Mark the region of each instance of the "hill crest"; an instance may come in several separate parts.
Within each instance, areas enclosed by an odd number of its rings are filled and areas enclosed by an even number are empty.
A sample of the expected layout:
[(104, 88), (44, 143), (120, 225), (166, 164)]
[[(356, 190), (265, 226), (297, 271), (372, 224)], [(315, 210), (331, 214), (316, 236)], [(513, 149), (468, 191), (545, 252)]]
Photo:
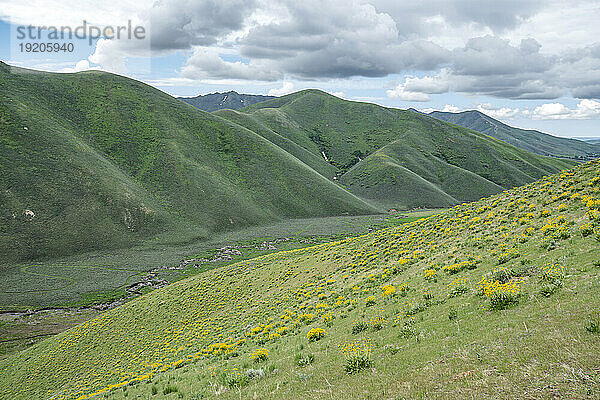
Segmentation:
[[(347, 101), (316, 89), (307, 89), (238, 110), (242, 114), (221, 116), (250, 120), (288, 140), (334, 167), (336, 180), (352, 192), (383, 209), (410, 209), (416, 207), (447, 207), (463, 201), (470, 201), (513, 186), (528, 183), (544, 175), (571, 166), (574, 162), (537, 156), (475, 131), (445, 123), (426, 115), (409, 111), (383, 107), (375, 104)], [(459, 175), (473, 183), (473, 191), (460, 191)], [(390, 145), (397, 150), (385, 158), (373, 156)]]
[[(2, 169), (0, 199), (0, 260), (5, 263), (19, 260), (79, 253), (96, 249), (127, 247), (158, 235), (185, 240), (207, 236), (211, 233), (297, 217), (376, 213), (376, 209), (332, 182), (277, 145), (248, 129), (216, 115), (193, 109), (163, 92), (143, 83), (110, 73), (91, 71), (69, 74), (61, 74), (2, 67), (0, 71), (0, 130), (0, 165)], [(36, 216), (30, 220), (24, 217), (24, 210), (32, 210)]]

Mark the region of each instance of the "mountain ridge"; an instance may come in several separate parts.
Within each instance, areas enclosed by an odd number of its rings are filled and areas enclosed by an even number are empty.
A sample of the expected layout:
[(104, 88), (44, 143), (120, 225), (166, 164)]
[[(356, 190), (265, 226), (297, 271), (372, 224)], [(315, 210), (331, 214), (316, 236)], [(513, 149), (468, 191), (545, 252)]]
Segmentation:
[(536, 130), (516, 128), (495, 119), (477, 110), (469, 110), (456, 113), (437, 111), (433, 111), (427, 114), (428, 115), (446, 122), (453, 123), (488, 135), (504, 141), (517, 147), (542, 155), (558, 157), (565, 157), (583, 160), (592, 159), (600, 155), (600, 146), (598, 146), (575, 139), (563, 138), (558, 137), (542, 132)]
[[(450, 206), (457, 202), (474, 200), (485, 194), (489, 194), (534, 180), (549, 172), (556, 172), (573, 164), (573, 162), (536, 156), (484, 134), (440, 121), (424, 114), (366, 103), (347, 101), (317, 89), (307, 89), (237, 110), (236, 118), (243, 115), (260, 121), (262, 125), (294, 142), (316, 156), (320, 156), (336, 168), (336, 179), (352, 192), (385, 209), (403, 209), (415, 207)], [(464, 173), (472, 179), (471, 172), (481, 176), (471, 193), (462, 192), (458, 199), (450, 193), (441, 193), (436, 189), (451, 176), (450, 170)], [(393, 143), (398, 147), (402, 147), (402, 152), (384, 161), (382, 157), (370, 157)], [(429, 188), (422, 193), (429, 193), (432, 197), (412, 195), (418, 185), (417, 180)], [(431, 160), (439, 160), (436, 174), (424, 169), (422, 165), (431, 165)], [(369, 174), (376, 171), (381, 180), (369, 178)], [(217, 115), (229, 116), (227, 112), (216, 111)], [(426, 184), (415, 176), (424, 177)], [(395, 196), (403, 192), (402, 198)], [(387, 170), (385, 165), (394, 166)]]
[(262, 95), (246, 94), (239, 93), (233, 90), (226, 92), (217, 92), (191, 97), (178, 97), (176, 98), (187, 103), (199, 109), (207, 112), (211, 112), (223, 109), (231, 109), (235, 110), (260, 102), (275, 98), (275, 96)]
[[(20, 69), (2, 64), (0, 68), (0, 115), (3, 131), (0, 164), (4, 171), (1, 177), (2, 259), (17, 260), (59, 256), (104, 248), (128, 247), (150, 237), (164, 236), (166, 240), (183, 240), (190, 235), (199, 238), (218, 232), (290, 218), (376, 213), (393, 208), (446, 207), (494, 193), (569, 167), (572, 162), (533, 155), (487, 136), (421, 114), (364, 103), (346, 101), (314, 88), (257, 103), (237, 111), (221, 110), (210, 114), (194, 108), (151, 86), (120, 76), (99, 71), (59, 74)], [(461, 189), (457, 174), (473, 184), (468, 190)]]

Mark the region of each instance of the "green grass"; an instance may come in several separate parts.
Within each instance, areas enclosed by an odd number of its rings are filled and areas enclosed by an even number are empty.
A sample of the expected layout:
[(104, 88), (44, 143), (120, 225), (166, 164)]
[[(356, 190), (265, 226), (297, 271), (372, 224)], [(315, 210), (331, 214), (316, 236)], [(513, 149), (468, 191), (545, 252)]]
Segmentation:
[(60, 333), (72, 327), (100, 315), (100, 310), (88, 309), (82, 310), (48, 310), (40, 312), (20, 315), (6, 314), (0, 315), (0, 358), (16, 352), (21, 351), (46, 338)]
[[(424, 215), (429, 215), (435, 211), (403, 213), (401, 219), (384, 215), (349, 216), (297, 219), (218, 234), (207, 240), (198, 240), (182, 244), (177, 242), (178, 238), (166, 235), (127, 249), (99, 251), (33, 263), (9, 263), (1, 268), (4, 279), (0, 283), (0, 310), (24, 310), (48, 307), (87, 306), (91, 304), (107, 302), (122, 295), (124, 286), (137, 282), (143, 274), (156, 267), (177, 266), (182, 259), (199, 258), (210, 258), (221, 248), (227, 246), (250, 246), (241, 250), (242, 256), (229, 261), (200, 264), (200, 268), (189, 268), (179, 271), (167, 270), (161, 271), (160, 277), (172, 282), (209, 269), (276, 251), (308, 246), (316, 240), (332, 240), (340, 236), (363, 234), (378, 227), (393, 226), (416, 219)], [(276, 241), (283, 239), (290, 239), (275, 245), (275, 249), (254, 249), (264, 241)]]
[(215, 113), (215, 114), (234, 122), (251, 130), (259, 134), (272, 143), (275, 144), (288, 152), (322, 175), (328, 178), (333, 178), (337, 171), (336, 167), (325, 160), (310, 144), (315, 145), (308, 141), (297, 143), (303, 137), (302, 133), (296, 135), (290, 138), (290, 135), (298, 128), (292, 124), (286, 124), (283, 120), (279, 126), (269, 125), (261, 121), (259, 116), (231, 110), (223, 110)]
[(135, 282), (140, 272), (132, 269), (115, 268), (100, 266), (78, 266), (49, 263), (47, 264), (28, 265), (17, 269), (9, 269), (6, 273), (6, 278), (1, 286), (2, 290), (0, 297), (3, 301), (2, 308), (12, 310), (71, 305), (84, 305), (105, 302), (123, 295), (123, 291), (118, 289)]
[[(384, 215), (335, 217), (294, 220), (262, 227), (249, 228), (217, 237), (208, 242), (192, 243), (185, 247), (150, 247), (131, 249), (118, 253), (77, 256), (62, 260), (8, 269), (0, 289), (1, 310), (6, 312), (5, 316), (6, 324), (0, 326), (0, 356), (10, 354), (28, 347), (49, 335), (57, 334), (83, 321), (81, 314), (86, 315), (88, 319), (96, 316), (100, 311), (90, 306), (103, 305), (130, 297), (124, 287), (138, 282), (148, 269), (168, 265), (176, 266), (184, 253), (186, 259), (197, 259), (182, 270), (163, 269), (157, 273), (158, 278), (173, 282), (222, 266), (279, 251), (291, 250), (309, 246), (343, 237), (363, 234), (372, 229), (400, 225), (434, 213), (436, 211), (416, 211), (390, 217)], [(228, 253), (232, 258), (220, 261), (200, 261), (199, 259), (213, 260), (221, 255), (224, 247), (235, 247), (241, 254)], [(42, 280), (38, 275), (26, 273), (30, 269), (36, 271), (49, 270)], [(27, 311), (41, 308), (49, 309), (29, 314), (9, 313), (8, 311)], [(146, 286), (138, 290), (143, 294), (151, 292), (154, 287)], [(131, 270), (124, 270), (121, 265), (128, 265)], [(88, 267), (92, 263), (103, 266)], [(52, 286), (52, 276), (56, 286)]]
[[(598, 294), (600, 231), (583, 237), (578, 227), (590, 222), (598, 228), (599, 185), (600, 163), (594, 161), (566, 172), (411, 223), (312, 247), (272, 254), (204, 272), (143, 296), (86, 323), (0, 361), (0, 395), (9, 398), (86, 398), (95, 393), (112, 399), (148, 397), (174, 386), (183, 398), (373, 398), (553, 398), (590, 398), (600, 390), (599, 335), (588, 331), (591, 310), (600, 309)], [(369, 352), (374, 364), (350, 374), (345, 370), (346, 359), (339, 346), (355, 339), (370, 343)], [(565, 269), (564, 284), (548, 296), (542, 294), (544, 265), (558, 263)], [(495, 308), (494, 296), (512, 287), (517, 301)], [(505, 286), (488, 285), (501, 267), (513, 271)], [(325, 338), (310, 342), (306, 334), (313, 328), (326, 329)], [(259, 349), (266, 349), (267, 359), (256, 364), (249, 356)], [(314, 355), (311, 365), (298, 366), (297, 353)], [(370, 328), (354, 335), (351, 329), (355, 321), (366, 321)], [(438, 281), (426, 280), (424, 270), (435, 269)], [(263, 373), (252, 372), (252, 379), (241, 379), (242, 374), (261, 368)], [(454, 291), (461, 281), (468, 290)]]
[(108, 73), (93, 71), (71, 74), (56, 74), (21, 69), (0, 64), (0, 168), (3, 172), (0, 181), (0, 261), (4, 263), (21, 260), (48, 259), (95, 250), (127, 248), (161, 235), (175, 236), (180, 243), (201, 238), (208, 238), (216, 233), (295, 218), (372, 214), (375, 209), (321, 175), (289, 153), (252, 131), (214, 115), (203, 112), (143, 83)]
[[(574, 161), (538, 156), (486, 135), (415, 112), (382, 107), (374, 104), (346, 101), (317, 90), (306, 90), (259, 103), (235, 112), (227, 110), (217, 111), (216, 114), (246, 126), (268, 139), (279, 142), (286, 140), (287, 151), (318, 169), (325, 160), (322, 153), (326, 155), (329, 165), (333, 166), (341, 184), (351, 192), (380, 208), (411, 209), (417, 207), (446, 207), (466, 201), (473, 201), (509, 188), (529, 183), (543, 176), (575, 165)], [(309, 161), (307, 152), (317, 159)]]

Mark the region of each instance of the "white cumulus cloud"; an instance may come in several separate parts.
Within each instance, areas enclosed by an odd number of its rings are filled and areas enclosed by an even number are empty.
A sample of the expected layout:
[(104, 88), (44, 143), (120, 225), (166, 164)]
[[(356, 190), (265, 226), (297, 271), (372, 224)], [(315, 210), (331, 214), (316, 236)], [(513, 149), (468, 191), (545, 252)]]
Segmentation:
[(445, 68), (441, 70), (439, 74), (434, 76), (414, 77), (406, 77), (405, 80), (394, 88), (386, 91), (387, 96), (391, 98), (399, 98), (406, 101), (417, 101), (424, 102), (430, 100), (429, 94), (437, 94), (444, 93), (450, 90), (449, 73), (448, 69)]
[(600, 102), (588, 99), (584, 99), (577, 104), (576, 108), (570, 108), (561, 103), (547, 103), (536, 107), (530, 116), (534, 119), (591, 119), (600, 117)]
[(482, 103), (484, 104), (479, 104), (476, 108), (478, 111), (496, 119), (511, 119), (519, 115), (520, 111), (519, 108), (501, 107), (496, 107), (489, 103)]
[(422, 102), (426, 102), (430, 100), (429, 95), (425, 93), (415, 92), (405, 90), (402, 84), (399, 84), (396, 88), (386, 91), (387, 96), (391, 98), (398, 98), (404, 101)]
[(282, 87), (278, 89), (270, 89), (268, 93), (268, 95), (273, 96), (280, 96), (285, 95), (291, 93), (295, 90), (295, 85), (291, 82), (284, 81)]
[(67, 67), (63, 68), (57, 72), (71, 73), (89, 70), (99, 70), (102, 68), (98, 67), (94, 67), (90, 66), (90, 64), (88, 60), (81, 60), (76, 63), (74, 67)]

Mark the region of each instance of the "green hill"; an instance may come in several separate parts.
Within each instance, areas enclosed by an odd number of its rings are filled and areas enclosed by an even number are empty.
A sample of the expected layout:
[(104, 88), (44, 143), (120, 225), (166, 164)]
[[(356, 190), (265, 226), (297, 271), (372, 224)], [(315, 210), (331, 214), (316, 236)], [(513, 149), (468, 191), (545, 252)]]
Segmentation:
[(588, 159), (592, 159), (600, 155), (600, 147), (592, 142), (588, 143), (580, 140), (557, 137), (534, 130), (528, 130), (512, 127), (475, 110), (471, 110), (457, 113), (435, 111), (427, 114), (443, 121), (459, 125), (485, 134), (501, 140), (519, 148), (527, 150), (537, 154), (558, 157), (565, 157), (584, 160)]
[(596, 356), (600, 351), (600, 299), (597, 294), (600, 263), (600, 162), (595, 161), (538, 181), (401, 226), (314, 247), (272, 254), (207, 272), (154, 291), (0, 362), (0, 397), (15, 399), (86, 399), (96, 395), (111, 399), (138, 398), (262, 398), (360, 399), (367, 398), (590, 398), (600, 391), (600, 363)]
[[(516, 186), (528, 183), (546, 174), (554, 173), (574, 165), (572, 161), (543, 157), (519, 149), (483, 134), (410, 111), (386, 108), (374, 104), (346, 101), (317, 90), (306, 90), (256, 104), (235, 112), (217, 110), (216, 114), (243, 124), (252, 121), (248, 126), (252, 129), (260, 122), (260, 128), (255, 131), (264, 136), (265, 126), (270, 135), (276, 134), (293, 142), (308, 152), (335, 167), (336, 178), (353, 193), (382, 208), (442, 207), (476, 199)], [(299, 150), (287, 150), (300, 159)]]
[(473, 201), (493, 193), (500, 193), (504, 188), (466, 169), (461, 168), (445, 161), (432, 154), (425, 155), (411, 151), (411, 145), (402, 140), (397, 140), (372, 154), (352, 168), (342, 176), (340, 181), (347, 186), (349, 190), (364, 198), (369, 199), (376, 203), (381, 203), (387, 208), (411, 209), (416, 207), (439, 208), (448, 207), (463, 201)]
[(198, 110), (150, 86), (120, 76), (94, 71), (71, 74), (45, 73), (0, 65), (0, 259), (4, 262), (85, 252), (93, 249), (127, 247), (143, 239), (163, 234), (181, 241), (207, 236), (211, 233), (290, 218), (373, 213), (375, 209), (327, 179), (297, 158), (258, 134), (227, 120)]
[(177, 98), (201, 110), (209, 112), (224, 109), (229, 109), (236, 110), (256, 103), (275, 98), (274, 96), (240, 94), (234, 91), (228, 91), (230, 92), (219, 93), (219, 92), (193, 97), (179, 97)]
[(258, 134), (286, 151), (303, 162), (322, 175), (331, 179), (336, 174), (336, 168), (325, 160), (320, 154), (318, 155), (302, 146), (289, 138), (290, 133), (295, 127), (284, 125), (278, 128), (279, 133), (273, 130), (253, 115), (231, 110), (222, 110), (215, 113), (215, 114), (234, 122)]

